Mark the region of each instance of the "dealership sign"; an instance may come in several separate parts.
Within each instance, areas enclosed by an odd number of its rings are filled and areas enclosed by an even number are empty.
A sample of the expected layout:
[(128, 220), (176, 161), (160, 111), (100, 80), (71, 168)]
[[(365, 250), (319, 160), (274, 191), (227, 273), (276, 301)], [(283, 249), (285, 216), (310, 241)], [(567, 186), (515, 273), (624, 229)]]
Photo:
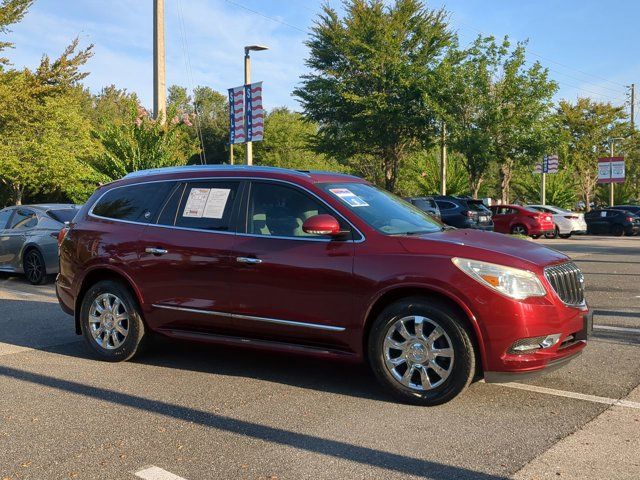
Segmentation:
[(598, 159), (598, 183), (623, 183), (625, 180), (625, 168), (624, 157), (604, 157)]

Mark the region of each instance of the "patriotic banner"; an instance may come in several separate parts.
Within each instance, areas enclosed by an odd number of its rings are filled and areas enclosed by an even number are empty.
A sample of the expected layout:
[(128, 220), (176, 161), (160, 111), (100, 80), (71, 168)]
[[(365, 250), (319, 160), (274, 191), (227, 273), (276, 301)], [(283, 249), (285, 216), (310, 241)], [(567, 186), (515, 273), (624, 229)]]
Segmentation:
[(623, 183), (625, 180), (625, 166), (624, 157), (604, 157), (598, 159), (598, 183)]
[(558, 156), (554, 154), (555, 155), (544, 155), (542, 162), (537, 163), (534, 169), (534, 173), (539, 174), (543, 173), (548, 174), (554, 174), (558, 172), (559, 164)]
[(242, 143), (246, 142), (244, 107), (244, 86), (228, 89), (229, 97), (230, 134), (229, 139), (229, 144)]
[(259, 141), (263, 140), (264, 130), (264, 113), (262, 101), (262, 82), (257, 82), (249, 85), (245, 85), (246, 115), (247, 129), (247, 136), (246, 141)]

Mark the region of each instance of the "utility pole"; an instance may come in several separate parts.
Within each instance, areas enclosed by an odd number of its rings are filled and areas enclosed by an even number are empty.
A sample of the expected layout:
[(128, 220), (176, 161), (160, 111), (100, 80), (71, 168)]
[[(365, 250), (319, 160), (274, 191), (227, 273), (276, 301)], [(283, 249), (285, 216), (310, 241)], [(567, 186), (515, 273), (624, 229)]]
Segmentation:
[[(609, 201), (610, 207), (614, 207), (614, 185), (613, 178), (611, 178), (610, 187), (609, 197)], [(614, 149), (615, 139), (612, 139), (610, 147), (610, 151), (611, 161), (613, 161), (614, 153)]]
[(545, 174), (543, 170), (542, 177), (542, 182), (541, 197), (543, 207), (545, 204), (546, 206), (546, 172)]
[(446, 127), (446, 123), (442, 120), (441, 127), (441, 161), (440, 170), (441, 182), (440, 195), (446, 195), (447, 187), (447, 180), (446, 176), (447, 166), (447, 157), (446, 134), (447, 136)]
[(165, 51), (164, 11), (164, 0), (154, 0), (154, 26), (153, 30), (154, 40), (154, 99), (153, 103), (154, 117), (164, 123), (166, 113), (166, 74)]
[(630, 100), (631, 98), (631, 112), (630, 110), (631, 118), (631, 126), (632, 132), (635, 131), (635, 85), (633, 82), (630, 87), (631, 91)]

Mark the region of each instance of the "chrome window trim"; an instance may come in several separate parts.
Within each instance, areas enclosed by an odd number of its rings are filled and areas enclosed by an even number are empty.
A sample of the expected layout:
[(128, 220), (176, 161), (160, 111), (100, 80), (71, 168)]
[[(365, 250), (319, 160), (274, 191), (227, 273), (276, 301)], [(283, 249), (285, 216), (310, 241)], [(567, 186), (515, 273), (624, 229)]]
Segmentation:
[(181, 230), (203, 232), (214, 234), (222, 234), (261, 238), (284, 239), (288, 240), (322, 242), (328, 243), (334, 240), (329, 238), (295, 237), (279, 236), (275, 236), (211, 230), (182, 227), (178, 227), (174, 225), (162, 225), (155, 223), (146, 223), (105, 217), (92, 213), (95, 207), (104, 195), (116, 189), (132, 186), (141, 185), (152, 183), (177, 182), (202, 181), (224, 181), (228, 180), (239, 181), (265, 181), (278, 182), (302, 189), (326, 206), (329, 210), (342, 219), (362, 237), (358, 240), (340, 240), (344, 243), (363, 243), (366, 239), (365, 235), (350, 221), (337, 211), (323, 199), (316, 194), (305, 187), (290, 181), (265, 177), (206, 177), (156, 180), (139, 182), (116, 186), (108, 189), (97, 198), (92, 205), (87, 214), (88, 217), (114, 222)]
[(344, 327), (338, 327), (334, 326), (311, 323), (263, 317), (229, 313), (217, 311), (213, 311), (182, 307), (159, 304), (152, 304), (152, 307), (156, 308), (179, 311), (202, 314), (206, 315), (219, 316), (235, 319), (249, 320), (282, 325), (292, 326), (338, 332), (346, 331)]

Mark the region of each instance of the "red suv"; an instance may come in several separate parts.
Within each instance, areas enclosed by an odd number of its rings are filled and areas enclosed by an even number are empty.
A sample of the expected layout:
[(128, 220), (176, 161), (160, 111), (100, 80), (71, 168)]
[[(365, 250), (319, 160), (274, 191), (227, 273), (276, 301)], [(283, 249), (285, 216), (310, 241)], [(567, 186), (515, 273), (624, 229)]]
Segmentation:
[(494, 231), (507, 234), (517, 234), (530, 236), (536, 238), (546, 234), (553, 234), (555, 230), (555, 226), (552, 215), (547, 213), (542, 213), (534, 209), (517, 205), (495, 205), (490, 207), (493, 214)]
[(368, 362), (382, 384), (402, 401), (433, 406), (451, 400), (476, 377), (484, 376), (487, 381), (508, 381), (564, 363), (582, 352), (592, 321), (585, 302), (582, 273), (565, 255), (547, 248), (489, 232), (451, 229), (403, 200), (356, 177), (332, 173), (293, 171), (273, 168), (208, 166), (173, 168), (139, 172), (97, 189), (60, 239), (60, 272), (55, 286), (63, 310), (75, 316), (76, 330), (99, 358), (112, 362), (130, 359), (153, 332), (180, 339), (316, 356), (320, 358)]

